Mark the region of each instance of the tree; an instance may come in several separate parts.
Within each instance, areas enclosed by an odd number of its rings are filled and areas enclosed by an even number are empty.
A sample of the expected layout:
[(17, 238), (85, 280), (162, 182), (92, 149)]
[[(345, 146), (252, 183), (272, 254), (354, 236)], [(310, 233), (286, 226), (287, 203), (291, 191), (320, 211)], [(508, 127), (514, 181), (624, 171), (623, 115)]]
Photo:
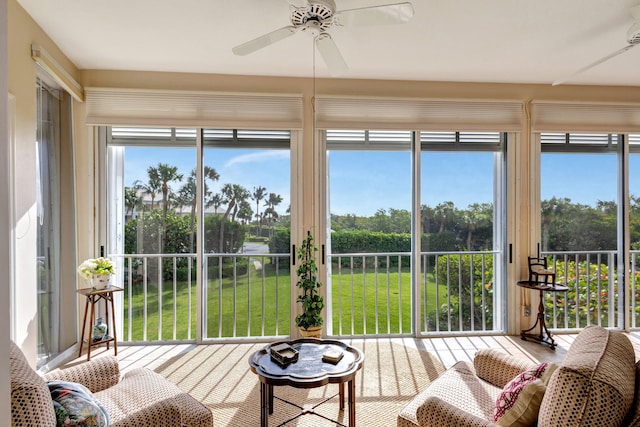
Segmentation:
[(157, 167), (149, 167), (148, 170), (149, 176), (156, 175), (161, 184), (162, 199), (163, 207), (163, 216), (166, 217), (168, 209), (168, 199), (170, 188), (170, 183), (174, 181), (182, 182), (183, 175), (178, 173), (178, 168), (164, 163), (159, 163)]
[[(190, 201), (190, 222), (191, 238), (190, 236), (191, 247), (194, 251), (193, 244), (196, 232), (195, 227), (195, 218), (197, 207), (197, 189), (196, 180), (197, 174), (194, 168), (187, 180), (187, 182), (180, 191), (185, 193), (185, 198)], [(204, 166), (203, 171), (203, 177), (204, 183), (203, 194), (206, 199), (210, 193), (208, 186), (208, 181), (216, 181), (219, 179), (219, 175), (215, 169), (209, 166)], [(205, 202), (205, 207), (209, 207), (208, 206)]]
[(492, 214), (493, 208), (490, 203), (483, 203), (481, 204), (476, 203), (469, 205), (467, 210), (463, 211), (463, 219), (467, 229), (466, 244), (467, 251), (471, 251), (475, 249), (482, 249), (479, 247), (474, 247), (473, 240), (473, 234), (476, 229), (492, 221)]
[(275, 208), (280, 204), (283, 200), (281, 196), (275, 193), (269, 193), (269, 196), (264, 205), (268, 208), (265, 211), (265, 215), (267, 215), (270, 220), (271, 229), (270, 230), (270, 237), (273, 236), (273, 233), (275, 225), (275, 221), (278, 216), (278, 214)]
[(261, 218), (259, 210), (260, 202), (265, 197), (266, 193), (266, 188), (261, 186), (257, 186), (259, 187), (254, 187), (252, 195), (252, 199), (256, 201), (256, 211), (255, 215), (257, 224), (256, 225), (256, 235), (260, 235), (261, 222)]
[(142, 191), (143, 194), (149, 195), (151, 199), (151, 203), (150, 208), (152, 211), (154, 208), (155, 198), (161, 190), (161, 183), (156, 173), (149, 174), (149, 169), (155, 169), (150, 167), (148, 170), (148, 181), (145, 183), (137, 179), (134, 183), (134, 189)]
[(455, 207), (454, 202), (448, 201), (438, 204), (435, 208), (434, 213), (435, 217), (439, 220), (439, 228), (438, 232), (441, 233), (445, 231), (445, 225), (447, 221), (451, 222), (454, 218)]
[(219, 247), (224, 248), (224, 232), (225, 222), (233, 210), (234, 216), (237, 211), (237, 205), (243, 200), (247, 200), (249, 193), (243, 186), (236, 184), (225, 184), (222, 188), (221, 192), (223, 199), (228, 205), (220, 223), (220, 238)]
[(141, 204), (141, 199), (136, 189), (131, 187), (124, 187), (124, 196), (126, 213), (125, 216), (132, 217), (134, 209)]

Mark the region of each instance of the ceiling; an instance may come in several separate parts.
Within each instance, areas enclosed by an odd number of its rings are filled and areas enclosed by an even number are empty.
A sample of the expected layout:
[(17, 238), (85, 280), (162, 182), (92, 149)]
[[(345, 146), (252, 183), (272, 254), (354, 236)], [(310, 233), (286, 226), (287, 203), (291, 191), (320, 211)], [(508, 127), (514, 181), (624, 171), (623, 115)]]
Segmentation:
[[(330, 33), (350, 68), (341, 78), (359, 78), (441, 81), (529, 83), (549, 84), (627, 45), (625, 32), (634, 22), (629, 12), (640, 0), (412, 0), (415, 15), (408, 24), (364, 27), (332, 27)], [(313, 76), (312, 36), (301, 32), (247, 56), (234, 56), (231, 48), (278, 28), (290, 25), (288, 3), (284, 0), (17, 0), (23, 7), (80, 69), (164, 71), (225, 74), (280, 76)], [(619, 85), (640, 86), (640, 48), (630, 50), (571, 79), (567, 84)], [(395, 2), (401, 0), (335, 0), (338, 11)], [(316, 59), (316, 77), (330, 76), (319, 55)]]

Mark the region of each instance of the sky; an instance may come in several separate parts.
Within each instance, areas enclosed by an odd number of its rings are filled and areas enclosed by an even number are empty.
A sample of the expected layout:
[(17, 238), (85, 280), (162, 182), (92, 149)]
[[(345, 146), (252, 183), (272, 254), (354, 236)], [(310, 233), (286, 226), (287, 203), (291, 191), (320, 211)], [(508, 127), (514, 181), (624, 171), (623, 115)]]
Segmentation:
[[(330, 151), (328, 160), (330, 205), (332, 214), (354, 214), (360, 216), (370, 216), (380, 209), (411, 209), (411, 161), (409, 152), (366, 152)], [(421, 204), (433, 207), (450, 200), (461, 210), (473, 203), (491, 203), (493, 198), (493, 153), (436, 153), (431, 152), (421, 154)], [(612, 154), (544, 154), (541, 163), (541, 196), (543, 200), (553, 197), (567, 197), (573, 202), (594, 206), (598, 201), (614, 201), (616, 196), (616, 156)], [(281, 214), (285, 214), (290, 205), (290, 165), (289, 152), (285, 150), (206, 148), (204, 156), (204, 164), (215, 168), (220, 176), (220, 180), (212, 185), (212, 190), (217, 192), (226, 183), (241, 184), (252, 193), (255, 187), (262, 186), (284, 198), (276, 210)], [(147, 168), (163, 162), (177, 167), (186, 177), (195, 166), (195, 148), (149, 148), (127, 147), (125, 153), (125, 185), (130, 186), (136, 180), (147, 181)], [(630, 157), (630, 190), (632, 195), (640, 195), (640, 155)], [(176, 192), (180, 185), (172, 184), (172, 189)], [(256, 202), (251, 202), (254, 210)]]

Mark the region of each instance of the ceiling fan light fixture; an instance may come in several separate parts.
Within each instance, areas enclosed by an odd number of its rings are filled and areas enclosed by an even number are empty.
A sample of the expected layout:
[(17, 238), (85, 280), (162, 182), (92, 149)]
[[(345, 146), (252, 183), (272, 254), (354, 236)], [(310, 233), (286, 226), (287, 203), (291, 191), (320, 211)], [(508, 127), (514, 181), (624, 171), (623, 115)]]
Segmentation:
[(627, 34), (627, 41), (630, 45), (634, 45), (640, 43), (640, 23), (636, 22), (628, 29)]
[(316, 46), (328, 68), (330, 73), (334, 76), (344, 75), (348, 68), (336, 44), (331, 37), (328, 30), (334, 25), (349, 26), (381, 25), (388, 24), (402, 24), (408, 22), (415, 13), (410, 2), (403, 2), (338, 11), (334, 0), (287, 0), (290, 7), (290, 20), (292, 25), (284, 27), (261, 36), (237, 46), (232, 49), (233, 53), (237, 55), (246, 55), (268, 46), (292, 35), (298, 31), (304, 32), (312, 35)]

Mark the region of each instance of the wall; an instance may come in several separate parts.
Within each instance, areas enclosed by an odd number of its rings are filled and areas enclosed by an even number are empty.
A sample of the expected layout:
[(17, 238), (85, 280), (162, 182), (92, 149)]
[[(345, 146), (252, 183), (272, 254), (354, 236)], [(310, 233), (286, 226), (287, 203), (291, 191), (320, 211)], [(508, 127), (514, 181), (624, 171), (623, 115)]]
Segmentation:
[[(7, 27), (7, 0), (0, 0), (0, 131), (0, 171), (0, 200), (9, 200), (9, 126), (8, 119), (9, 115), (8, 106), (8, 78), (7, 65), (8, 59), (7, 38), (8, 34)], [(11, 229), (10, 220), (11, 206), (7, 203), (1, 203), (0, 209), (0, 323), (4, 325), (11, 325), (10, 310), (11, 247), (10, 240)], [(0, 425), (10, 425), (10, 373), (8, 368), (10, 328), (4, 326), (0, 331)]]
[[(15, 0), (8, 0), (8, 25), (1, 28), (8, 28), (8, 90), (15, 98), (16, 114), (14, 164), (20, 166), (15, 168), (14, 181), (19, 188), (10, 204), (15, 214), (15, 257), (16, 263), (14, 271), (17, 291), (13, 297), (18, 308), (12, 317), (16, 322), (12, 325), (13, 337), (16, 342), (24, 351), (29, 361), (35, 365), (37, 352), (37, 330), (36, 315), (37, 311), (36, 286), (36, 176), (36, 65), (31, 56), (31, 45), (35, 43), (41, 46), (76, 79), (78, 70)], [(66, 284), (74, 291), (76, 283)], [(71, 346), (76, 339), (73, 333), (74, 341), (65, 343)]]

